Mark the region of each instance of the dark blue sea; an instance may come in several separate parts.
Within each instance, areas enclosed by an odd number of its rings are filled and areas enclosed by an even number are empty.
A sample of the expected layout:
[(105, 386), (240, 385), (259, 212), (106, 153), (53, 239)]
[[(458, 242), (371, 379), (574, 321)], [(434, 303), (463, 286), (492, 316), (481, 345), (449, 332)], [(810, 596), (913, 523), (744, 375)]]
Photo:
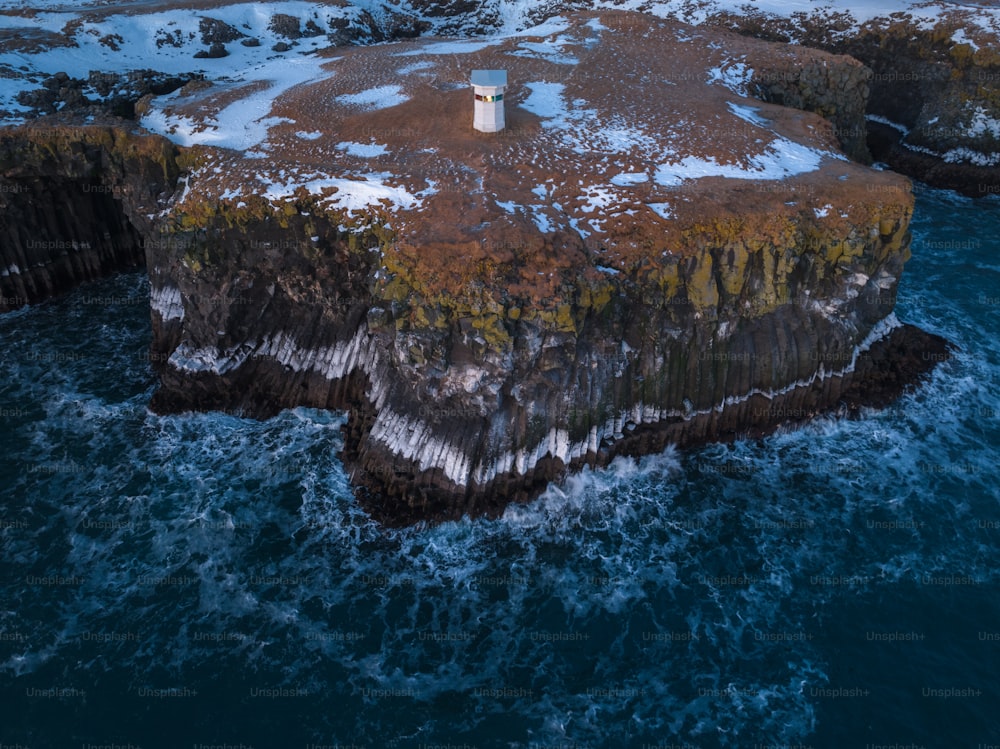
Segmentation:
[(584, 472), (499, 518), (389, 531), (374, 524), (354, 501), (340, 461), (342, 414), (299, 408), (262, 422), (218, 414), (155, 416), (146, 407), (157, 384), (146, 357), (150, 338), (147, 282), (142, 274), (124, 275), (0, 319), (0, 748), (250, 747), (282, 749), (332, 747), (666, 747), (987, 749), (1000, 742), (1000, 207), (921, 187), (915, 215), (913, 253), (899, 291), (897, 316), (950, 339), (959, 349), (923, 386), (891, 407), (851, 421), (826, 419), (761, 440), (615, 463), (606, 470)]

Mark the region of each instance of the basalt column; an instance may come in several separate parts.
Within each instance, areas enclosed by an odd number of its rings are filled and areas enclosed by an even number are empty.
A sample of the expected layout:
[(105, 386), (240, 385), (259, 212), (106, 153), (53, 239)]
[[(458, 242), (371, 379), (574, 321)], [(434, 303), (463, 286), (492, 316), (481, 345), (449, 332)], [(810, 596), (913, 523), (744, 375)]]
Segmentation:
[(163, 138), (131, 132), (124, 123), (83, 127), (45, 122), (10, 130), (0, 137), (0, 312), (43, 300), (88, 281), (104, 277), (117, 271), (143, 267), (145, 260), (144, 240), (154, 235), (151, 223), (177, 182), (176, 148)]

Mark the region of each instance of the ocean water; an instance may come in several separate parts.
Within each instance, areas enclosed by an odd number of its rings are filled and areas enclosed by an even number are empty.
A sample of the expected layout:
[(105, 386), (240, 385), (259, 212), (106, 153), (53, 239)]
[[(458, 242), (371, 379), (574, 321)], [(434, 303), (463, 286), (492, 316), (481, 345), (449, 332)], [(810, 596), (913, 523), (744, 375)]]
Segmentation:
[(158, 417), (145, 409), (156, 382), (145, 356), (150, 337), (146, 279), (136, 273), (89, 286), (50, 303), (0, 316), (0, 747), (468, 747), (936, 747), (981, 749), (1000, 744), (1000, 283), (1000, 205), (920, 187), (911, 260), (899, 292), (898, 316), (951, 339), (960, 349), (925, 385), (889, 408), (851, 421), (827, 419), (762, 440), (654, 456), (576, 475), (531, 504), (510, 508), (502, 518), (393, 530), (378, 527), (356, 506), (339, 459), (343, 414), (299, 408), (261, 422), (216, 413)]

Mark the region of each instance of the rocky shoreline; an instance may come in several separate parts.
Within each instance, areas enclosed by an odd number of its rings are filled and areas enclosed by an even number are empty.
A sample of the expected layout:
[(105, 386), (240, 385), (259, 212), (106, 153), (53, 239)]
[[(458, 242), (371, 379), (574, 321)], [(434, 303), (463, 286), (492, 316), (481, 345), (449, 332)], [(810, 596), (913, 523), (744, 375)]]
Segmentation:
[[(908, 250), (913, 199), (906, 179), (845, 160), (837, 146), (864, 163), (865, 69), (851, 58), (735, 37), (623, 12), (575, 16), (546, 37), (514, 38), (463, 54), (462, 69), (545, 50), (518, 62), (525, 87), (511, 99), (508, 118), (515, 137), (480, 139), (452, 127), (469, 103), (458, 70), (429, 75), (435, 39), (342, 54), (336, 75), (282, 101), (279, 117), (302, 112), (315, 101), (328, 106), (271, 133), (269, 162), (284, 175), (301, 168), (303, 131), (320, 157), (375, 132), (399, 173), (378, 183), (354, 176), (367, 156), (337, 156), (342, 173), (306, 179), (336, 188), (274, 190), (258, 196), (262, 161), (212, 147), (183, 148), (120, 120), (81, 125), (69, 115), (0, 134), (4, 244), (3, 297), (34, 301), (144, 258), (151, 282), (152, 360), (161, 382), (150, 407), (162, 413), (219, 408), (261, 418), (298, 405), (348, 410), (344, 459), (365, 506), (387, 524), (499, 514), (508, 503), (528, 500), (566, 472), (665, 449), (762, 435), (823, 413), (847, 414), (885, 405), (949, 356), (946, 341), (897, 321), (891, 311)], [(367, 57), (392, 54), (418, 60), (391, 109), (358, 112), (341, 106), (355, 71), (382, 69)], [(561, 56), (637, 80), (654, 51), (676, 75), (644, 82), (638, 99), (618, 80), (579, 87), (545, 45), (557, 45)], [(394, 209), (382, 198), (358, 214), (335, 201), (358, 184), (402, 201)], [(674, 136), (643, 104), (662, 100), (691, 117)], [(634, 111), (633, 123), (609, 140), (597, 111)], [(541, 92), (558, 92), (569, 114), (554, 113)], [(387, 110), (426, 126), (388, 126)], [(690, 178), (677, 163), (715, 171), (717, 176)], [(340, 122), (329, 144), (322, 139), (319, 122)], [(193, 91), (174, 117), (203, 105)], [(702, 123), (712, 123), (711, 152), (698, 134)], [(668, 145), (686, 156), (659, 156)]]

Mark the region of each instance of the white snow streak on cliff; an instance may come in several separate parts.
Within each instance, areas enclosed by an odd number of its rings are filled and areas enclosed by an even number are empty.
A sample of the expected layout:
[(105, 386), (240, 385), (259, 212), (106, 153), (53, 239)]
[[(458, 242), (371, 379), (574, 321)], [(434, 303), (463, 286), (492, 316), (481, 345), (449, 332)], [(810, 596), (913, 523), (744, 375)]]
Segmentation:
[(150, 294), (150, 308), (158, 313), (163, 321), (184, 319), (184, 309), (180, 290), (173, 286), (166, 285), (161, 287), (151, 287)]
[(841, 369), (827, 371), (822, 364), (812, 376), (775, 390), (754, 389), (744, 394), (730, 396), (709, 409), (685, 411), (664, 409), (639, 403), (621, 411), (599, 428), (593, 427), (584, 441), (572, 443), (566, 430), (553, 429), (536, 445), (516, 451), (507, 451), (489, 462), (472, 466), (469, 451), (473, 446), (452, 444), (433, 435), (425, 422), (395, 412), (386, 405), (387, 391), (375, 379), (379, 361), (379, 349), (363, 324), (351, 339), (323, 349), (300, 349), (289, 335), (280, 335), (256, 345), (250, 344), (233, 351), (221, 352), (214, 348), (194, 350), (181, 345), (170, 358), (169, 364), (179, 370), (191, 372), (207, 371), (222, 374), (255, 357), (271, 359), (298, 372), (309, 371), (321, 374), (328, 380), (340, 379), (360, 368), (373, 383), (369, 398), (379, 412), (370, 437), (382, 444), (392, 453), (413, 461), (423, 470), (439, 469), (456, 485), (483, 484), (507, 472), (528, 473), (547, 455), (567, 463), (597, 450), (604, 440), (621, 439), (627, 424), (654, 424), (668, 418), (691, 419), (743, 403), (756, 396), (772, 399), (832, 377), (841, 377), (854, 371), (858, 356), (901, 324), (893, 313), (878, 323), (854, 350), (849, 364)]

